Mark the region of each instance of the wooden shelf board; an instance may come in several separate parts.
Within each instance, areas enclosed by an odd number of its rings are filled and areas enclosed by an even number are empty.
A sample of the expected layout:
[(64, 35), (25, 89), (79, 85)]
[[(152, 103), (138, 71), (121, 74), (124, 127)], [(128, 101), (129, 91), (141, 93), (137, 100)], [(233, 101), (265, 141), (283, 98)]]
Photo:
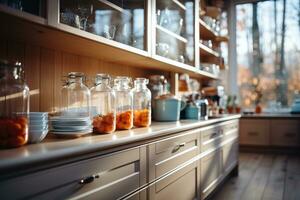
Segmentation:
[[(7, 13), (0, 12), (0, 24), (4, 27), (0, 32), (0, 37), (19, 42), (25, 43), (29, 43), (32, 45), (38, 45), (47, 48), (54, 49), (58, 49), (62, 51), (84, 56), (100, 59), (111, 63), (124, 64), (125, 66), (129, 66), (155, 70), (183, 73), (187, 73), (191, 76), (203, 79), (216, 79), (219, 78), (207, 72), (202, 71), (195, 67), (191, 66), (158, 56), (151, 57), (150, 52), (141, 50), (98, 36), (92, 39), (83, 37), (58, 29), (58, 27), (50, 27), (15, 17)], [(101, 37), (101, 41), (94, 41)], [(86, 33), (88, 36), (93, 34)]]
[(200, 38), (206, 40), (216, 40), (214, 39), (218, 36), (217, 35), (204, 21), (200, 18), (199, 17), (200, 29)]
[(218, 53), (210, 48), (206, 46), (201, 43), (199, 43), (200, 53), (200, 55), (201, 57), (206, 56), (219, 57), (219, 53)]
[(184, 43), (187, 43), (188, 42), (187, 39), (171, 31), (170, 31), (167, 29), (159, 25), (156, 25), (156, 28), (160, 31), (169, 35), (170, 36), (175, 38), (180, 41)]
[(186, 8), (180, 1), (176, 0), (172, 0), (175, 4), (179, 6), (181, 9), (186, 10)]

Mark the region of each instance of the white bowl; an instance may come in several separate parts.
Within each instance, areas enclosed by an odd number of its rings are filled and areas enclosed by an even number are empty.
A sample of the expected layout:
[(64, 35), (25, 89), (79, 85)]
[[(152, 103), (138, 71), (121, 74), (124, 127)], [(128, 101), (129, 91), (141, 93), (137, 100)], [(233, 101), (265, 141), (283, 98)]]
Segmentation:
[(47, 130), (39, 131), (34, 131), (30, 130), (29, 133), (28, 142), (31, 143), (38, 143), (42, 141), (46, 136), (48, 132), (48, 128)]
[(38, 131), (48, 129), (48, 124), (44, 124), (34, 125), (30, 124), (29, 126), (29, 130), (33, 130), (33, 131), (37, 130)]

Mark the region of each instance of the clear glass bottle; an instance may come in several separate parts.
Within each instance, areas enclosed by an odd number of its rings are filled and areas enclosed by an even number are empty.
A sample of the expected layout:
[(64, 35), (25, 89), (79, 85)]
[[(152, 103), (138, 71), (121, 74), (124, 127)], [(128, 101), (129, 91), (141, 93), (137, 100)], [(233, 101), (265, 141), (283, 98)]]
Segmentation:
[(91, 88), (91, 115), (93, 118), (93, 131), (96, 133), (111, 133), (115, 131), (116, 127), (116, 110), (115, 97), (115, 93), (110, 86), (110, 81), (111, 79), (109, 75), (105, 74), (97, 74), (95, 78), (95, 86)]
[(115, 78), (114, 83), (114, 89), (116, 93), (116, 107), (117, 112), (116, 121), (116, 129), (121, 130), (131, 129), (133, 126), (133, 95), (132, 90), (130, 86), (131, 81), (129, 77), (119, 76)]
[(83, 73), (79, 72), (70, 72), (68, 75), (67, 85), (63, 87), (62, 92), (62, 98), (63, 98), (62, 102), (66, 102), (64, 103), (67, 104), (62, 106), (62, 115), (64, 116), (77, 117), (90, 117), (90, 100), (91, 96), (89, 88), (84, 84), (85, 80), (85, 76)]
[(29, 89), (23, 79), (22, 75), (23, 71), (20, 63), (10, 63), (6, 61), (1, 60), (0, 63), (0, 148), (7, 148), (18, 147), (23, 145), (27, 143), (28, 139), (29, 112)]
[(136, 78), (134, 82), (133, 97), (134, 121), (133, 123), (135, 127), (146, 127), (150, 126), (151, 122), (151, 92), (147, 87), (148, 82), (149, 84), (149, 80), (145, 78)]

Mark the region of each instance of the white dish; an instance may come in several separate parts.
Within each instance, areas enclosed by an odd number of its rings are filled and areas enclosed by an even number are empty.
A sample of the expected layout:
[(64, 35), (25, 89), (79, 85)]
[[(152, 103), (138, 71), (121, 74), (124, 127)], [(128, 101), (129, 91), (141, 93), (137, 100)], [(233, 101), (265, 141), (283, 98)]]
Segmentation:
[(48, 121), (40, 120), (30, 120), (30, 123), (29, 124), (34, 126), (39, 125), (48, 125)]
[(88, 121), (92, 120), (88, 117), (73, 117), (63, 116), (59, 116), (57, 117), (52, 117), (51, 116), (50, 121), (56, 121), (60, 122), (69, 121), (75, 121), (73, 122), (77, 121), (75, 122), (80, 121)]
[(28, 142), (31, 143), (38, 143), (42, 141), (46, 136), (48, 132), (48, 130), (38, 131), (31, 131), (30, 129), (28, 137)]
[(62, 131), (66, 132), (75, 131), (80, 131), (84, 130), (91, 129), (91, 126), (51, 126), (52, 130), (53, 130), (60, 132), (64, 132)]
[(62, 121), (60, 122), (56, 121), (52, 121), (49, 123), (53, 126), (87, 126), (91, 125), (91, 121), (77, 121), (79, 122), (71, 121)]
[(50, 131), (52, 133), (58, 136), (69, 137), (78, 137), (92, 133), (92, 129), (87, 129), (89, 130), (86, 130), (78, 132), (64, 132)]

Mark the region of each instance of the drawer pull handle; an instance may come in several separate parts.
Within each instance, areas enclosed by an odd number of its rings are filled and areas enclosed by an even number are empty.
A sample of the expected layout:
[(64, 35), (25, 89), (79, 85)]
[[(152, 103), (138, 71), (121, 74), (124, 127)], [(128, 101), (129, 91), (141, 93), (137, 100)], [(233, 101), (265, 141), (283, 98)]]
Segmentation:
[(218, 133), (216, 132), (215, 132), (210, 135), (210, 139), (217, 137)]
[(256, 132), (248, 132), (248, 135), (253, 136), (257, 136), (259, 134)]
[(82, 184), (88, 184), (92, 182), (96, 179), (99, 178), (99, 175), (94, 175), (81, 179), (79, 183)]
[(185, 141), (184, 143), (180, 143), (179, 145), (176, 145), (172, 151), (172, 153), (174, 153), (178, 151), (178, 150), (186, 145)]

